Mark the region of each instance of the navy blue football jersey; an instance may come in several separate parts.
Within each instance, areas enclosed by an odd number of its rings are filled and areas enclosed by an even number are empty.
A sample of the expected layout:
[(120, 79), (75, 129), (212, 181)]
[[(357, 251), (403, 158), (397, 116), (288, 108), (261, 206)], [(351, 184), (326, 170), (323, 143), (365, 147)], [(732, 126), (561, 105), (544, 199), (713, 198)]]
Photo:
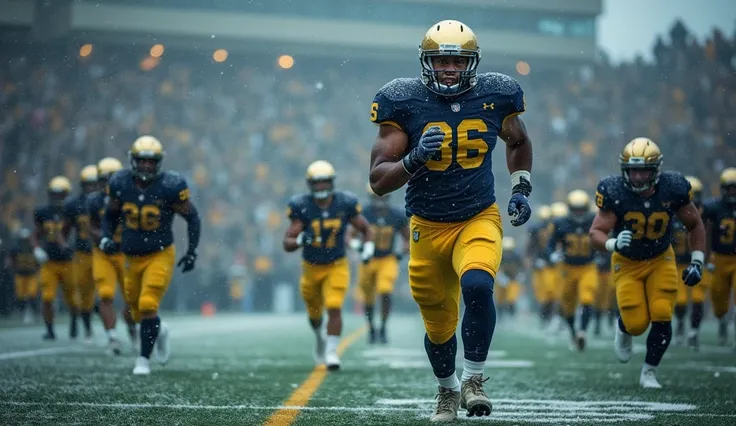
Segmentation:
[(672, 245), (675, 252), (676, 260), (677, 264), (689, 264), (691, 259), (691, 252), (689, 248), (688, 234), (688, 230), (680, 220), (675, 217), (673, 220)]
[(617, 251), (625, 257), (635, 260), (647, 260), (658, 256), (670, 247), (672, 240), (672, 223), (677, 211), (691, 201), (690, 184), (679, 172), (662, 172), (653, 195), (647, 198), (635, 193), (624, 186), (623, 177), (619, 175), (606, 178), (599, 183), (596, 195), (596, 202), (599, 208), (605, 211), (610, 211), (615, 213), (617, 221), (614, 231), (615, 235), (624, 230), (631, 230), (633, 234), (633, 240), (630, 246)]
[(91, 253), (92, 249), (92, 245), (90, 239), (90, 218), (86, 207), (88, 195), (80, 194), (70, 198), (65, 202), (64, 209), (64, 214), (68, 222), (76, 229), (75, 242), (74, 246), (76, 251)]
[(545, 254), (551, 232), (552, 227), (550, 222), (539, 222), (529, 227), (529, 243), (531, 246), (531, 251), (532, 255), (539, 258), (543, 258)]
[(375, 252), (374, 257), (378, 258), (388, 256), (394, 254), (394, 246), (397, 234), (399, 234), (402, 228), (406, 227), (408, 222), (404, 212), (393, 207), (389, 206), (385, 208), (377, 208), (370, 203), (363, 212), (363, 215), (371, 225), (374, 232)]
[(63, 206), (56, 207), (54, 206), (44, 206), (36, 209), (34, 213), (34, 219), (36, 226), (41, 229), (40, 239), (39, 244), (47, 253), (49, 260), (54, 261), (70, 261), (73, 256), (73, 251), (70, 247), (64, 246), (58, 244), (59, 239), (63, 239), (62, 232), (63, 232), (65, 219)]
[(517, 276), (524, 268), (522, 256), (515, 250), (507, 250), (503, 252), (502, 258), (501, 269), (508, 275), (513, 278)]
[(476, 85), (469, 91), (455, 98), (447, 98), (431, 92), (419, 78), (405, 78), (393, 80), (380, 89), (372, 103), (371, 120), (376, 123), (393, 125), (407, 134), (409, 142), (407, 153), (416, 147), (422, 134), (430, 127), (437, 126), (446, 134), (441, 151), (409, 179), (405, 200), (408, 215), (416, 215), (431, 221), (448, 222), (459, 222), (467, 220), (495, 203), (494, 183), (491, 156), (504, 120), (525, 111), (524, 94), (516, 80), (503, 74), (495, 73), (478, 74)]
[(288, 204), (287, 215), (290, 219), (302, 221), (306, 232), (310, 232), (314, 235), (313, 244), (303, 247), (302, 256), (305, 261), (312, 264), (329, 264), (344, 257), (346, 253), (345, 246), (345, 233), (347, 225), (351, 219), (361, 213), (361, 207), (354, 195), (344, 191), (335, 191), (330, 206), (324, 210), (315, 203), (311, 194), (301, 194), (293, 197)]
[(39, 266), (34, 254), (33, 247), (29, 245), (26, 249), (22, 249), (19, 247), (15, 247), (11, 249), (10, 254), (11, 263), (14, 275), (29, 276), (34, 275), (38, 272)]
[(547, 252), (549, 254), (556, 250), (558, 245), (561, 244), (564, 257), (564, 263), (570, 265), (584, 265), (589, 264), (595, 261), (595, 251), (592, 246), (589, 233), (594, 217), (592, 214), (588, 214), (579, 221), (571, 217), (560, 218), (554, 222), (552, 234), (548, 243)]
[(110, 179), (108, 193), (111, 199), (115, 199), (120, 202), (122, 211), (122, 223), (123, 227), (121, 249), (124, 254), (134, 256), (144, 255), (161, 251), (173, 243), (173, 237), (172, 226), (175, 213), (173, 209), (174, 205), (185, 202), (189, 199), (189, 190), (185, 179), (176, 172), (168, 171), (162, 173), (145, 188), (138, 187), (133, 174), (128, 168), (115, 173)]
[(719, 198), (707, 201), (704, 206), (703, 216), (704, 222), (712, 223), (712, 228), (710, 237), (711, 243), (711, 249), (714, 253), (731, 255), (736, 254), (736, 206), (728, 204)]

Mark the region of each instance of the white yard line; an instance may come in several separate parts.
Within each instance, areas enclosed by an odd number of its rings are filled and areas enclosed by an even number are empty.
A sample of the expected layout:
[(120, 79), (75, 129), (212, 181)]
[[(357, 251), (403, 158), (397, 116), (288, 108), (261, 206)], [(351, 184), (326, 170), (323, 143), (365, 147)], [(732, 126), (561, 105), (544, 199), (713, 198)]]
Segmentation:
[(70, 352), (74, 352), (81, 351), (87, 348), (82, 347), (74, 346), (62, 346), (60, 347), (54, 347), (42, 349), (29, 350), (13, 352), (0, 353), (0, 361), (21, 358), (27, 358), (31, 357), (49, 355)]

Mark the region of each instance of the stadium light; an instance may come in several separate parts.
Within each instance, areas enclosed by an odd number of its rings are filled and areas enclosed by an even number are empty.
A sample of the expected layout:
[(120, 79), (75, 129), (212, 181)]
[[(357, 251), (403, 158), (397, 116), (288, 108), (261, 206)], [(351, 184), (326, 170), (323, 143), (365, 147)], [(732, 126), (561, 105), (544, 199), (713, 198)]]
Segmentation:
[(228, 51), (225, 49), (218, 49), (214, 51), (213, 56), (213, 60), (218, 63), (225, 62), (228, 56)]
[(93, 48), (93, 45), (88, 43), (81, 46), (79, 52), (79, 56), (81, 57), (85, 57), (89, 56), (92, 52)]
[(281, 55), (278, 59), (278, 66), (284, 69), (289, 69), (293, 67), (294, 63), (294, 59), (292, 56), (288, 55)]
[(159, 58), (163, 55), (164, 51), (165, 50), (163, 45), (161, 44), (156, 44), (151, 47), (151, 48), (149, 53), (151, 57), (155, 58)]
[(160, 60), (159, 58), (148, 56), (140, 63), (140, 69), (143, 71), (150, 71), (156, 67), (159, 64)]
[(523, 61), (519, 61), (516, 65), (516, 71), (521, 75), (525, 76), (529, 74), (530, 72), (530, 66), (527, 62)]

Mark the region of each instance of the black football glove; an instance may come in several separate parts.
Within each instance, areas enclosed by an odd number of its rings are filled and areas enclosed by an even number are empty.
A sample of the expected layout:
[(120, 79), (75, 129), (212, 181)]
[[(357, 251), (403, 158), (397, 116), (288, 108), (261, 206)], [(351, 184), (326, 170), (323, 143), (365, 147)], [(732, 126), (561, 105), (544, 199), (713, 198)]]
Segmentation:
[(99, 246), (100, 250), (107, 254), (112, 254), (118, 251), (119, 248), (117, 243), (115, 243), (112, 239), (105, 237), (103, 237), (100, 242)]
[(512, 188), (512, 195), (509, 202), (507, 211), (508, 215), (512, 217), (511, 224), (516, 227), (524, 224), (531, 218), (532, 210), (528, 198), (532, 190), (530, 182), (521, 176), (519, 183)]
[(196, 252), (189, 251), (178, 261), (177, 266), (182, 268), (182, 273), (186, 273), (194, 269), (197, 256)]
[(691, 260), (691, 262), (685, 270), (683, 271), (682, 278), (685, 284), (690, 287), (695, 286), (701, 281), (703, 273), (703, 263), (698, 260)]

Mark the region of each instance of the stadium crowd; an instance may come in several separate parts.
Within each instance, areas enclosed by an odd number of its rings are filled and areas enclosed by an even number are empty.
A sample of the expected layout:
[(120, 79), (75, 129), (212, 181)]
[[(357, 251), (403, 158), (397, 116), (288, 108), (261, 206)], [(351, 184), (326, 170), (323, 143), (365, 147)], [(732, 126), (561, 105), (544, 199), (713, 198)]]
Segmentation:
[[(9, 233), (23, 227), (32, 227), (33, 206), (45, 202), (45, 186), (51, 177), (62, 174), (77, 182), (80, 168), (107, 155), (125, 160), (129, 144), (140, 134), (154, 134), (166, 145), (165, 167), (185, 174), (204, 220), (197, 287), (179, 302), (197, 307), (197, 294), (228, 293), (225, 284), (232, 264), (243, 264), (252, 276), (266, 277), (270, 281), (295, 281), (300, 257), (283, 254), (281, 240), (286, 202), (293, 193), (305, 190), (303, 174), (309, 162), (324, 157), (337, 166), (339, 186), (364, 196), (366, 173), (375, 129), (368, 119), (371, 98), (382, 84), (399, 74), (391, 66), (344, 63), (333, 64), (316, 58), (296, 63), (292, 69), (278, 69), (270, 59), (234, 58), (219, 64), (190, 52), (167, 52), (159, 59), (147, 58), (115, 46), (97, 46), (85, 57), (51, 48), (6, 53), (0, 69), (0, 232), (4, 247), (10, 239)], [(512, 70), (501, 70), (519, 79), (526, 93), (527, 111), (523, 116), (535, 145), (534, 202), (554, 202), (576, 186), (592, 191), (601, 176), (616, 172), (617, 155), (626, 140), (642, 135), (657, 141), (665, 152), (665, 167), (701, 177), (707, 188), (717, 185), (717, 174), (723, 167), (736, 165), (736, 121), (728, 114), (736, 109), (736, 39), (715, 31), (706, 42), (698, 42), (679, 21), (654, 47), (654, 63), (637, 61), (613, 65), (605, 60), (564, 73), (534, 72), (522, 77)], [(392, 201), (401, 203), (399, 194)]]

